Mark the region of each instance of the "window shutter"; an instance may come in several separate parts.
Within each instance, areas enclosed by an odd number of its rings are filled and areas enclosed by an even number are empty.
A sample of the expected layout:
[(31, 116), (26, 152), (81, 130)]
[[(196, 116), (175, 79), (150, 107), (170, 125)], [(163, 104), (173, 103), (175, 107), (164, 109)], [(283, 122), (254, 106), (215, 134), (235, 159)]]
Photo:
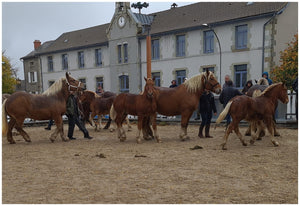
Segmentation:
[(37, 82), (37, 72), (34, 72), (34, 82)]
[(30, 72), (28, 72), (28, 81), (30, 84), (31, 81)]

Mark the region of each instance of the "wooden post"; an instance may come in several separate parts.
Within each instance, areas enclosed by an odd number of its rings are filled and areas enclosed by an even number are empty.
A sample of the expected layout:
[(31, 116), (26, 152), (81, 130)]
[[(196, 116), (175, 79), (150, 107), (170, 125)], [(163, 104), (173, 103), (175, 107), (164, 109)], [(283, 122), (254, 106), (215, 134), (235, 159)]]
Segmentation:
[(148, 32), (148, 34), (146, 38), (147, 55), (147, 78), (152, 78), (151, 75), (152, 77), (151, 72), (151, 39), (150, 32)]

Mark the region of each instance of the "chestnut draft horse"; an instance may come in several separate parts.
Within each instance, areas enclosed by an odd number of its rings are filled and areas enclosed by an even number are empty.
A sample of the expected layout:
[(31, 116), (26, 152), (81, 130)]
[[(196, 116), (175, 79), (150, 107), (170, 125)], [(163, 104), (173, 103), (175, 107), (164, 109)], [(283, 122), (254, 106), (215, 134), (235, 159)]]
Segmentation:
[[(57, 127), (53, 134), (52, 134), (50, 138), (51, 142), (54, 142), (59, 132), (63, 141), (67, 141), (68, 139), (64, 137), (62, 116), (66, 110), (66, 101), (70, 94), (70, 90), (71, 91), (83, 90), (85, 84), (73, 78), (66, 72), (66, 78), (62, 78), (49, 87), (44, 93), (39, 95), (31, 94), (24, 92), (17, 92), (13, 94), (5, 100), (2, 106), (2, 134), (7, 135), (7, 139), (9, 143), (14, 144), (16, 143), (12, 137), (12, 130), (14, 126), (27, 142), (31, 142), (29, 135), (22, 129), (25, 118), (30, 118), (36, 120), (46, 120), (53, 119), (55, 122)], [(7, 115), (9, 115), (11, 120), (7, 123)]]
[(140, 138), (142, 127), (142, 123), (144, 118), (150, 118), (154, 132), (154, 137), (156, 138), (157, 142), (161, 142), (157, 132), (156, 121), (156, 108), (157, 110), (156, 101), (157, 93), (154, 87), (154, 81), (148, 77), (148, 79), (144, 78), (146, 82), (143, 93), (138, 95), (137, 94), (123, 93), (119, 94), (115, 99), (113, 104), (111, 108), (110, 115), (117, 125), (118, 137), (121, 141), (126, 141), (126, 135), (124, 130), (122, 127), (122, 123), (128, 114), (138, 116), (138, 132), (136, 137), (137, 143), (141, 143), (141, 138)]
[(237, 96), (230, 100), (224, 109), (221, 113), (216, 121), (217, 124), (221, 122), (229, 112), (232, 118), (232, 121), (229, 125), (225, 133), (224, 141), (221, 145), (223, 150), (227, 150), (226, 145), (230, 132), (231, 133), (233, 129), (237, 135), (244, 146), (247, 146), (247, 144), (243, 138), (242, 134), (240, 134), (238, 125), (240, 121), (244, 119), (250, 123), (254, 123), (258, 124), (258, 129), (256, 135), (251, 126), (252, 137), (249, 143), (253, 144), (257, 138), (257, 134), (259, 134), (262, 126), (260, 125), (262, 122), (267, 125), (268, 130), (271, 135), (271, 141), (274, 146), (280, 146), (278, 142), (274, 140), (274, 123), (273, 118), (278, 98), (282, 103), (287, 104), (289, 100), (287, 92), (287, 88), (282, 82), (271, 85), (267, 88), (263, 92), (260, 96), (254, 98), (243, 95), (241, 96)]
[(206, 89), (218, 94), (221, 92), (221, 87), (219, 83), (216, 79), (213, 73), (207, 70), (207, 71), (193, 77), (192, 77), (179, 86), (174, 88), (158, 87), (154, 87), (158, 90), (157, 107), (157, 112), (162, 115), (169, 116), (181, 115), (181, 126), (180, 139), (183, 141), (189, 138), (187, 135), (187, 129), (189, 120), (191, 116), (198, 106), (200, 97), (204, 91)]
[[(90, 124), (94, 127), (95, 127), (95, 131), (99, 131), (98, 129), (98, 124), (100, 130), (102, 125), (101, 121), (102, 119), (101, 115), (105, 115), (110, 113), (110, 109), (116, 96), (116, 94), (111, 92), (106, 92), (101, 96), (100, 96), (96, 93), (92, 91), (85, 91), (80, 94), (79, 98), (82, 105), (86, 105), (83, 107), (84, 111), (85, 119), (89, 119)], [(98, 115), (98, 119), (96, 125), (93, 120), (96, 115)], [(131, 127), (128, 118), (126, 118), (127, 123), (128, 127), (128, 131)]]

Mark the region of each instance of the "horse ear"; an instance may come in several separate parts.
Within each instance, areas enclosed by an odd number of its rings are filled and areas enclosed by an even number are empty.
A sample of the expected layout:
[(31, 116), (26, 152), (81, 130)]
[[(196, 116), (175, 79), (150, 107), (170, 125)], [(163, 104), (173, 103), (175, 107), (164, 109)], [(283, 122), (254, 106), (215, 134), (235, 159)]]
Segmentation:
[(144, 79), (147, 83), (147, 78), (145, 77), (144, 78)]
[(208, 77), (209, 74), (209, 70), (210, 69), (206, 68), (206, 73)]
[(70, 76), (70, 72), (66, 72), (66, 77), (68, 80)]

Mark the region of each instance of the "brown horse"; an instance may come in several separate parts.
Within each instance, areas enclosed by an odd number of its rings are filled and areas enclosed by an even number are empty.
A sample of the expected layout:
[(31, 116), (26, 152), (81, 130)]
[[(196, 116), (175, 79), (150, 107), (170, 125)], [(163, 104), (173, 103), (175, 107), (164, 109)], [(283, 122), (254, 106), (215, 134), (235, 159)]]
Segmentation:
[[(111, 92), (105, 92), (104, 95), (100, 96), (96, 93), (92, 91), (83, 91), (79, 98), (82, 105), (87, 105), (85, 106), (84, 107), (84, 111), (85, 119), (89, 119), (89, 121), (94, 128), (95, 126), (95, 131), (99, 131), (98, 129), (98, 124), (100, 130), (102, 125), (101, 120), (102, 120), (101, 116), (104, 115), (109, 114), (110, 110), (111, 107), (116, 96), (117, 95)], [(98, 119), (96, 125), (93, 120), (96, 115), (98, 115)], [(128, 131), (131, 127), (128, 118), (126, 118), (128, 126)]]
[[(261, 78), (261, 79), (257, 81), (257, 84), (252, 86), (247, 92), (246, 95), (250, 97), (256, 97), (260, 96), (263, 91), (269, 86), (268, 80), (264, 78)], [(251, 128), (252, 126), (254, 127), (253, 130), (256, 131), (256, 125), (253, 125), (250, 124), (246, 132), (245, 133), (246, 136), (251, 136)], [(261, 136), (262, 138), (265, 134), (265, 128), (261, 130), (261, 132), (258, 137), (257, 140), (261, 140)], [(276, 124), (274, 127), (274, 135), (276, 136), (280, 136), (280, 134), (276, 129)], [(277, 108), (278, 102), (276, 102), (276, 104), (275, 108)], [(275, 116), (274, 118), (274, 123), (275, 121)], [(262, 125), (264, 124), (259, 124)]]
[[(254, 98), (250, 97), (244, 95), (235, 97), (228, 103), (216, 121), (217, 124), (221, 122), (229, 112), (232, 118), (232, 121), (229, 125), (227, 129), (224, 137), (224, 141), (221, 146), (223, 150), (227, 150), (226, 145), (229, 134), (234, 130), (237, 135), (244, 146), (248, 146), (244, 140), (242, 135), (239, 131), (238, 125), (241, 120), (245, 120), (251, 123), (254, 122), (259, 124), (263, 122), (267, 126), (268, 130), (271, 135), (271, 140), (274, 146), (278, 146), (280, 144), (274, 140), (274, 123), (273, 118), (275, 111), (275, 107), (278, 99), (282, 102), (286, 104), (288, 103), (287, 87), (282, 83), (278, 83), (270, 86), (259, 96)], [(252, 138), (250, 142), (253, 145), (261, 129), (261, 125), (258, 125), (258, 130), (256, 135), (252, 129)]]
[(148, 77), (148, 79), (144, 78), (146, 82), (143, 93), (138, 95), (136, 94), (122, 93), (118, 95), (115, 99), (110, 112), (111, 117), (117, 125), (118, 137), (121, 141), (126, 141), (126, 135), (124, 130), (122, 127), (122, 123), (128, 114), (138, 116), (138, 133), (136, 139), (138, 144), (141, 142), (140, 133), (141, 135), (142, 123), (144, 118), (150, 117), (151, 120), (155, 138), (156, 138), (157, 142), (161, 141), (157, 133), (156, 122), (155, 118), (156, 116), (156, 108), (157, 110), (156, 101), (157, 93), (154, 87), (154, 81)]
[[(50, 138), (51, 142), (54, 142), (59, 132), (63, 141), (67, 141), (67, 137), (66, 139), (63, 132), (63, 127), (62, 116), (66, 110), (66, 103), (67, 99), (70, 94), (70, 91), (75, 91), (84, 89), (84, 84), (77, 80), (73, 78), (66, 72), (66, 78), (62, 78), (54, 83), (51, 87), (42, 94), (39, 95), (31, 94), (24, 92), (17, 92), (13, 94), (6, 100), (4, 102), (2, 106), (2, 123), (3, 127), (2, 134), (7, 136), (7, 140), (12, 144), (16, 143), (12, 137), (12, 130), (14, 126), (27, 142), (31, 142), (29, 135), (22, 129), (25, 118), (30, 118), (36, 120), (46, 120), (53, 119), (55, 122), (57, 127), (55, 131)], [(9, 115), (11, 120), (7, 123), (7, 115)]]
[(181, 126), (180, 139), (183, 141), (189, 138), (187, 135), (187, 129), (189, 120), (193, 112), (197, 109), (199, 102), (200, 97), (204, 91), (206, 89), (218, 94), (221, 92), (221, 87), (219, 83), (216, 79), (213, 73), (207, 70), (207, 71), (193, 77), (192, 77), (179, 86), (174, 88), (155, 87), (158, 91), (157, 108), (157, 112), (163, 115), (170, 116), (181, 115)]

